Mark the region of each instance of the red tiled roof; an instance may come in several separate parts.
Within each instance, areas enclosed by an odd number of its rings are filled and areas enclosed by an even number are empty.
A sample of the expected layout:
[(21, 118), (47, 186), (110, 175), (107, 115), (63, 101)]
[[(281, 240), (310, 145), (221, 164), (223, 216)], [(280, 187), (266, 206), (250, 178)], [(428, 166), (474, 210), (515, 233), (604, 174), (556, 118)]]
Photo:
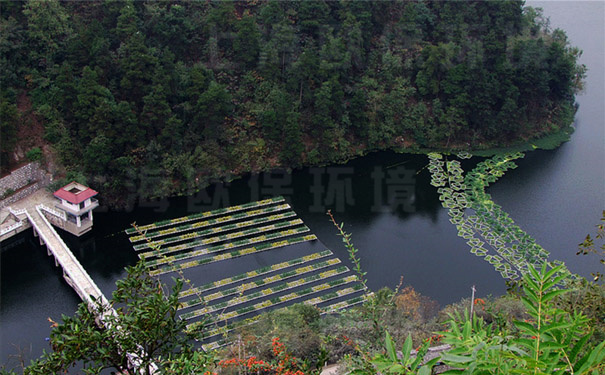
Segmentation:
[[(78, 204), (98, 194), (98, 192), (90, 188), (86, 187), (86, 189), (77, 193), (75, 193), (65, 190), (63, 187), (54, 192), (54, 196), (61, 199), (65, 200), (73, 204)], [(67, 186), (70, 184), (66, 185)]]

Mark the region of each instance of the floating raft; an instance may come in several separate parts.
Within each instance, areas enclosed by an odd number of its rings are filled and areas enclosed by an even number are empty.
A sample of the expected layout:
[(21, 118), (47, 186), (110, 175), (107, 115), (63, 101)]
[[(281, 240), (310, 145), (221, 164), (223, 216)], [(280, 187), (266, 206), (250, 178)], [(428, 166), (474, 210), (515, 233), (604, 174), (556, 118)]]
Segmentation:
[[(198, 294), (210, 290), (263, 275), (276, 271), (278, 271), (293, 266), (302, 264), (329, 256), (334, 255), (329, 249), (324, 251), (299, 258), (265, 267), (239, 275), (206, 284), (199, 287), (186, 290), (179, 293), (179, 298), (183, 298), (189, 296)], [(341, 261), (337, 258), (333, 258), (339, 262)]]
[[(263, 310), (299, 302), (311, 305), (332, 303), (324, 308), (327, 314), (363, 302), (366, 296), (365, 290), (356, 277), (330, 250), (317, 252), (317, 238), (281, 197), (259, 201), (158, 222), (125, 230), (134, 249), (145, 262), (149, 274), (153, 276), (171, 275), (187, 280), (188, 289), (179, 294), (180, 303), (179, 310), (180, 318), (188, 322), (187, 330), (201, 329), (206, 341), (218, 340), (220, 333), (225, 333), (233, 323)], [(251, 255), (255, 256), (251, 264), (263, 263), (272, 258), (260, 254), (273, 250), (285, 254), (289, 254), (278, 249), (286, 248), (298, 254), (296, 258), (285, 260), (282, 254), (279, 262), (241, 273), (246, 261), (234, 263), (240, 272), (232, 276), (228, 274), (231, 267), (221, 267), (220, 272), (227, 273), (217, 280), (204, 279), (205, 275), (216, 274), (217, 270), (209, 268), (213, 263)], [(212, 329), (211, 324), (228, 324), (222, 328)], [(190, 279), (203, 281), (196, 286)], [(245, 322), (257, 320), (248, 318)]]
[[(206, 295), (202, 298), (198, 298), (181, 303), (179, 309), (191, 307), (225, 297), (242, 293), (248, 290), (253, 289), (273, 283), (286, 280), (291, 278), (296, 277), (318, 270), (332, 266), (341, 263), (340, 259), (336, 258), (332, 258), (332, 259), (296, 269), (273, 276), (268, 277), (258, 280), (252, 282), (244, 283), (236, 287)], [(341, 269), (342, 273), (350, 271), (345, 265), (335, 270), (328, 271), (321, 276), (324, 277), (330, 277), (329, 273)]]
[[(189, 233), (177, 236), (170, 237), (157, 241), (152, 241), (132, 246), (137, 251), (149, 248), (157, 248), (160, 246), (176, 242), (184, 241), (231, 230), (244, 228), (250, 226), (271, 222), (293, 217), (296, 213), (290, 211), (280, 214), (275, 214), (270, 216), (223, 226)], [(191, 225), (191, 229), (193, 229), (193, 225)], [(242, 212), (241, 215), (245, 217)]]
[[(348, 272), (349, 270), (345, 265), (336, 269), (317, 274), (293, 281), (279, 284), (275, 286), (258, 291), (251, 294), (236, 297), (224, 302), (208, 306), (204, 308), (192, 311), (181, 315), (180, 318), (184, 320), (189, 320), (207, 314), (213, 313), (217, 311), (225, 309), (265, 297), (269, 297), (278, 293), (335, 276)], [(346, 280), (356, 281), (356, 276), (349, 276), (345, 278), (334, 280), (333, 285), (339, 285), (344, 284)], [(326, 283), (309, 289), (314, 291), (316, 287), (319, 290), (324, 290), (323, 287), (327, 288), (332, 287), (330, 283)], [(237, 288), (233, 292), (229, 292), (223, 296), (217, 293), (214, 299), (238, 294)], [(297, 295), (296, 292), (291, 294)], [(273, 299), (268, 300), (272, 301)]]
[[(337, 283), (328, 283), (319, 285), (315, 287), (309, 288), (265, 301), (227, 313), (222, 313), (210, 322), (203, 321), (192, 323), (186, 326), (188, 330), (200, 328), (200, 326), (207, 326), (236, 318), (240, 317), (244, 315), (271, 307), (319, 292), (340, 286), (346, 283), (350, 283), (357, 280), (356, 276), (352, 275), (344, 279), (339, 279)], [(315, 305), (345, 296), (354, 293), (365, 290), (361, 284), (328, 293), (303, 301), (304, 304)]]
[(186, 269), (219, 261), (230, 259), (274, 249), (303, 242), (317, 240), (316, 236), (311, 234), (306, 236), (291, 238), (271, 243), (263, 243), (257, 246), (234, 251), (196, 260), (166, 266), (156, 269), (150, 271), (150, 275), (154, 276)]
[[(181, 255), (173, 256), (177, 259), (184, 259), (219, 251), (230, 249), (246, 245), (253, 244), (300, 233), (308, 232), (309, 228), (303, 226), (293, 229), (262, 235), (258, 237), (238, 239), (246, 236), (299, 225), (303, 224), (301, 219), (294, 219), (296, 220), (286, 221), (260, 228), (253, 228), (246, 231), (191, 241), (187, 243), (149, 252), (139, 254), (139, 258), (144, 259), (163, 256), (172, 253), (203, 246), (219, 242), (224, 242), (230, 240), (235, 240), (235, 241), (191, 252), (187, 256)], [(154, 261), (148, 261), (146, 265), (150, 266), (164, 263), (174, 260), (170, 257), (165, 257)]]
[(143, 232), (149, 230), (180, 224), (187, 222), (223, 215), (230, 213), (236, 212), (269, 205), (284, 202), (284, 197), (276, 197), (272, 198), (240, 205), (228, 207), (178, 218), (156, 222), (148, 225), (138, 226), (138, 230), (135, 228), (129, 228), (125, 230), (126, 234), (131, 235), (139, 232), (139, 231)]

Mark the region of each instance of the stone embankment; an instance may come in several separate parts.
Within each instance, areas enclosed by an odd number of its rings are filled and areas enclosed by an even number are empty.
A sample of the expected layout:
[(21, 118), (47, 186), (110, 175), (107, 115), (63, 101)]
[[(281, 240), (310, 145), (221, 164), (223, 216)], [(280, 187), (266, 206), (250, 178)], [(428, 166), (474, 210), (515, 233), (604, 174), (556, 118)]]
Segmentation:
[(11, 172), (11, 174), (0, 179), (0, 208), (3, 208), (24, 198), (49, 185), (51, 181), (51, 176), (44, 171), (38, 162), (32, 162)]

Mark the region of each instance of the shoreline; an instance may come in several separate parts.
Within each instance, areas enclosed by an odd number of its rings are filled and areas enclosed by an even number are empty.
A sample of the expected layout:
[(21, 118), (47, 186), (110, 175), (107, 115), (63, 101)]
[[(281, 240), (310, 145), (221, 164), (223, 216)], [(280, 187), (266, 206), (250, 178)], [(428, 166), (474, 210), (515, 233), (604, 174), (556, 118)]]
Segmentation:
[[(214, 184), (222, 182), (230, 182), (238, 180), (249, 174), (262, 173), (270, 173), (271, 171), (284, 170), (290, 173), (294, 170), (313, 167), (321, 167), (329, 165), (343, 165), (355, 159), (377, 152), (392, 152), (400, 154), (412, 154), (417, 155), (435, 152), (447, 155), (453, 155), (464, 152), (476, 157), (486, 157), (513, 152), (524, 152), (538, 150), (552, 150), (561, 146), (565, 143), (571, 140), (571, 136), (575, 130), (572, 123), (570, 125), (554, 133), (539, 138), (531, 139), (507, 146), (486, 148), (487, 149), (477, 149), (470, 151), (433, 148), (423, 148), (387, 147), (383, 149), (365, 149), (358, 151), (358, 153), (338, 161), (329, 161), (310, 164), (305, 164), (295, 167), (274, 166), (270, 168), (264, 169), (240, 171), (239, 173), (230, 174), (226, 174), (217, 178), (211, 178), (207, 181), (201, 183), (192, 190), (180, 191), (175, 191), (168, 195), (147, 197), (146, 199), (141, 199), (140, 195), (136, 195), (136, 200), (140, 202), (188, 196), (199, 192)], [(104, 202), (111, 209), (123, 209), (129, 206), (129, 202), (119, 201), (114, 201), (110, 198)]]

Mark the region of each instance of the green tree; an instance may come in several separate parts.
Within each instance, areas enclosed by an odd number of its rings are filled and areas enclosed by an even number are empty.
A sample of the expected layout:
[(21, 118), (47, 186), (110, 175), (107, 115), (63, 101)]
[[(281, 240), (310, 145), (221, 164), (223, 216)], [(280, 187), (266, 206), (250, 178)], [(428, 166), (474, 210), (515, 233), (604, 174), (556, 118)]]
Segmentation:
[(44, 375), (66, 371), (78, 362), (82, 363), (87, 373), (100, 373), (101, 370), (111, 368), (122, 372), (151, 374), (154, 364), (162, 372), (174, 369), (174, 362), (186, 362), (195, 368), (194, 373), (204, 373), (213, 359), (196, 355), (189, 341), (190, 337), (184, 333), (184, 322), (176, 315), (179, 304), (178, 295), (183, 283), (178, 281), (169, 293), (160, 282), (148, 276), (144, 263), (139, 263), (135, 266), (127, 268), (128, 274), (126, 278), (117, 282), (117, 287), (112, 296), (110, 304), (116, 311), (115, 315), (105, 314), (103, 327), (99, 327), (96, 322), (97, 316), (107, 312), (108, 306), (97, 306), (95, 311), (90, 311), (84, 302), (80, 305), (74, 317), (63, 316), (62, 323), (54, 323), (50, 338), (50, 344), (53, 351), (45, 354), (25, 369), (24, 374), (29, 375), (39, 374)]
[(93, 138), (99, 131), (102, 131), (113, 118), (113, 111), (115, 106), (115, 102), (112, 94), (107, 88), (99, 84), (97, 73), (88, 66), (82, 70), (82, 76), (78, 81), (76, 89), (77, 95), (77, 101), (73, 104), (76, 129), (76, 133), (83, 141), (87, 142)]
[(282, 151), (280, 156), (282, 161), (287, 165), (296, 166), (300, 165), (301, 158), (301, 154), (304, 149), (304, 145), (302, 141), (302, 134), (303, 136), (302, 128), (299, 122), (299, 117), (297, 112), (289, 112), (285, 119), (285, 123), (283, 131), (283, 137), (284, 139)]
[(320, 78), (326, 79), (333, 79), (340, 80), (351, 67), (351, 52), (347, 50), (342, 38), (328, 35), (328, 39), (322, 47), (320, 53), (320, 71), (319, 69)]
[(221, 135), (221, 129), (225, 118), (231, 114), (232, 107), (231, 96), (224, 86), (212, 80), (207, 90), (199, 97), (195, 107), (194, 129), (198, 132), (202, 132), (206, 138), (213, 139), (218, 139)]
[(292, 102), (287, 93), (277, 86), (272, 88), (266, 99), (266, 109), (261, 114), (260, 119), (266, 138), (274, 142), (279, 142), (282, 140), (283, 130), (292, 110)]
[(91, 140), (91, 142), (87, 145), (83, 151), (84, 164), (87, 170), (98, 175), (105, 173), (108, 165), (113, 158), (113, 148), (111, 140), (102, 134), (99, 134)]
[(39, 1), (35, 0), (30, 0), (23, 6), (23, 13), (26, 17), (27, 21), (27, 30), (28, 40), (31, 48), (29, 52), (35, 62), (33, 66), (53, 66), (56, 54), (62, 49), (63, 45), (71, 35), (72, 31), (70, 25), (69, 15), (58, 0)]
[(152, 83), (152, 76), (148, 73), (156, 71), (157, 58), (151, 54), (145, 43), (145, 37), (142, 33), (137, 32), (125, 41), (118, 50), (118, 63), (121, 75), (121, 79), (119, 83), (121, 98), (136, 103), (138, 109), (143, 105), (142, 101), (143, 97), (148, 91)]
[(339, 32), (339, 36), (341, 37), (345, 44), (348, 56), (349, 56), (352, 67), (359, 71), (363, 69), (365, 65), (365, 58), (366, 50), (364, 47), (364, 42), (361, 24), (351, 12), (347, 12), (343, 21), (342, 27)]
[(318, 38), (321, 33), (323, 27), (328, 24), (330, 9), (328, 4), (323, 1), (311, 1), (307, 2), (292, 3), (293, 5), (298, 6), (297, 13), (301, 30), (301, 32), (313, 38)]
[(142, 146), (144, 144), (145, 132), (144, 128), (139, 125), (134, 108), (128, 101), (120, 101), (116, 106), (113, 113), (114, 115), (111, 123), (107, 124), (104, 132), (107, 137), (111, 139), (114, 144), (116, 149), (125, 151), (129, 151), (134, 148)]
[(0, 128), (1, 138), (0, 147), (1, 165), (3, 169), (8, 166), (10, 155), (14, 149), (17, 141), (17, 132), (19, 120), (20, 118), (19, 113), (15, 104), (10, 102), (8, 98), (1, 94), (0, 99)]
[(124, 2), (117, 20), (116, 31), (117, 35), (122, 42), (127, 40), (137, 33), (138, 29), (138, 18), (136, 14), (136, 10), (134, 4), (132, 0), (128, 0)]
[(286, 65), (290, 63), (296, 50), (298, 42), (298, 36), (290, 22), (286, 20), (282, 20), (272, 28), (272, 34), (269, 40), (263, 47), (260, 53), (259, 59), (259, 63), (261, 70), (265, 76), (270, 76), (278, 73), (280, 77), (285, 73)]
[(237, 33), (233, 43), (233, 50), (235, 54), (236, 60), (242, 64), (244, 69), (252, 69), (256, 67), (257, 62), (260, 49), (259, 40), (260, 42), (260, 33), (254, 17), (247, 11), (235, 25)]
[(298, 102), (301, 107), (307, 107), (312, 104), (313, 97), (312, 88), (318, 84), (319, 80), (317, 73), (319, 68), (320, 60), (315, 48), (308, 44), (302, 51), (296, 61), (292, 64), (290, 72), (290, 79), (289, 86), (293, 92), (295, 89), (298, 93)]
[[(1, 17), (0, 20), (0, 69), (3, 73), (0, 76), (0, 88), (5, 90), (11, 87), (20, 87), (23, 83), (20, 78), (27, 66), (27, 53), (25, 44), (27, 35), (22, 25), (12, 16), (7, 18)], [(5, 3), (2, 4), (4, 12)]]
[(172, 111), (167, 101), (164, 86), (157, 84), (152, 87), (150, 92), (143, 99), (144, 106), (140, 115), (142, 127), (146, 130), (147, 136), (154, 139), (162, 130), (165, 124), (172, 115)]
[(423, 51), (424, 61), (421, 68), (416, 77), (416, 81), (420, 94), (425, 95), (431, 95), (435, 96), (439, 94), (441, 90), (441, 82), (444, 78), (448, 70), (452, 67), (454, 58), (456, 53), (456, 45), (453, 43), (440, 43), (437, 45), (428, 45)]

